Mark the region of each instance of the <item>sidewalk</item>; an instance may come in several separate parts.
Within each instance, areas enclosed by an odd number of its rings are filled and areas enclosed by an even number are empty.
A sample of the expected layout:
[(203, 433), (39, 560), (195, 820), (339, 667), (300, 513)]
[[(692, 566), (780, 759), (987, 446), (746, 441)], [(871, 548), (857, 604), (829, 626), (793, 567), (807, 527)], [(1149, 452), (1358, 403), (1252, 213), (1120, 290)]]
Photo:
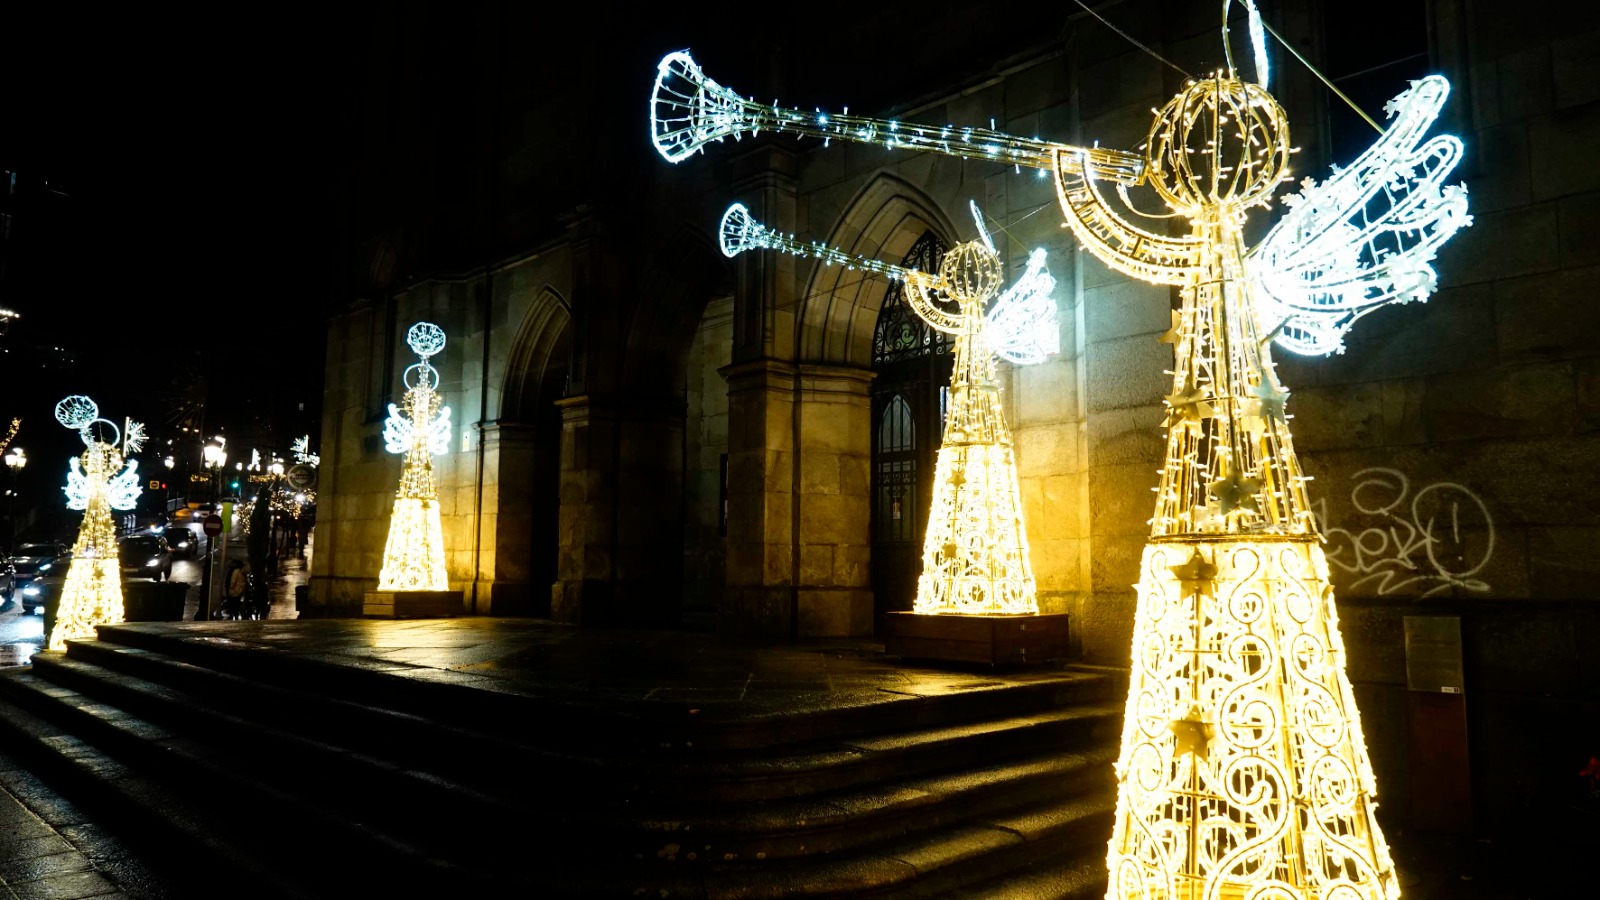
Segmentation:
[(139, 856), (109, 831), (101, 827), (8, 756), (0, 752), (0, 900), (169, 900), (185, 896), (169, 879), (145, 867)]
[[(295, 598), (295, 588), (309, 581), (314, 545), (314, 533), (307, 542), (303, 559), (291, 556), (280, 561), (279, 572), (269, 586), (270, 598), (269, 619), (296, 619), (298, 615)], [(197, 609), (200, 595), (200, 586), (196, 584), (189, 589), (183, 615), (185, 621), (192, 620)], [(212, 612), (215, 617), (216, 608), (220, 603), (220, 591), (213, 587), (218, 599), (213, 602)], [(243, 553), (234, 553), (230, 547), (230, 558), (245, 559)], [(242, 546), (243, 541), (236, 541), (234, 546)]]

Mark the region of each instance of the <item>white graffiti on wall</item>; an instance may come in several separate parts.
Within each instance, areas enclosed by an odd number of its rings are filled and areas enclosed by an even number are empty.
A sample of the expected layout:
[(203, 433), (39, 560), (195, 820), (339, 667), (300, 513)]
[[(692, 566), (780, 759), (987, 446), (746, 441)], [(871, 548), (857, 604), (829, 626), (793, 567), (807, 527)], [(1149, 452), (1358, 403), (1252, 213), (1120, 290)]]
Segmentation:
[(1326, 543), (1325, 556), (1334, 567), (1356, 577), (1349, 589), (1369, 588), (1381, 596), (1418, 591), (1423, 598), (1454, 588), (1485, 593), (1491, 586), (1475, 577), (1492, 558), (1496, 539), (1492, 519), (1483, 500), (1463, 485), (1440, 481), (1412, 493), (1408, 476), (1392, 468), (1369, 468), (1356, 472), (1350, 498), (1354, 510), (1363, 517), (1379, 521), (1358, 531), (1329, 525), (1325, 499), (1314, 502), (1314, 510)]

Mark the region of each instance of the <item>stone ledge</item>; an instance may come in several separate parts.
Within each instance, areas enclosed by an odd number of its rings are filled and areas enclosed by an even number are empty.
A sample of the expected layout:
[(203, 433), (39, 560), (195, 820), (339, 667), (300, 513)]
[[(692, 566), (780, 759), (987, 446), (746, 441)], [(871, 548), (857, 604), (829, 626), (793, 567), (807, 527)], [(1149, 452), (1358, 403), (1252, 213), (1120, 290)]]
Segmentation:
[(369, 591), (364, 594), (363, 615), (367, 617), (392, 618), (429, 618), (452, 617), (460, 615), (463, 607), (463, 594), (460, 590), (430, 591)]
[(996, 665), (1039, 663), (1064, 657), (1068, 654), (1068, 614), (1001, 616), (930, 614), (896, 611), (885, 616), (886, 653), (903, 657), (956, 662), (972, 662)]

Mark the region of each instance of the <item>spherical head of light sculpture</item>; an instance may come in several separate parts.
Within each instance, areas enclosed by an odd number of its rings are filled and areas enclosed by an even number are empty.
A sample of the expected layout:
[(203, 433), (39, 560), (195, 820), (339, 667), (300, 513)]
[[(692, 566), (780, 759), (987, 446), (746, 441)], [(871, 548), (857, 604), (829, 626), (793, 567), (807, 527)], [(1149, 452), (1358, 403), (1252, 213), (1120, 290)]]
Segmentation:
[(998, 254), (980, 241), (961, 243), (946, 253), (941, 262), (939, 273), (943, 288), (950, 298), (965, 306), (974, 303), (985, 303), (997, 293), (1001, 282), (1002, 272)]
[(54, 412), (57, 421), (63, 426), (73, 430), (81, 430), (97, 419), (99, 413), (97, 404), (86, 395), (70, 395), (57, 403)]
[(408, 330), (406, 339), (408, 344), (414, 352), (425, 360), (441, 352), (447, 340), (444, 331), (437, 325), (427, 322), (418, 322)]
[(1236, 214), (1267, 199), (1288, 173), (1289, 133), (1286, 115), (1272, 95), (1261, 86), (1220, 74), (1191, 82), (1158, 113), (1146, 141), (1146, 162), (1151, 186), (1174, 211), (1192, 216), (1208, 207)]

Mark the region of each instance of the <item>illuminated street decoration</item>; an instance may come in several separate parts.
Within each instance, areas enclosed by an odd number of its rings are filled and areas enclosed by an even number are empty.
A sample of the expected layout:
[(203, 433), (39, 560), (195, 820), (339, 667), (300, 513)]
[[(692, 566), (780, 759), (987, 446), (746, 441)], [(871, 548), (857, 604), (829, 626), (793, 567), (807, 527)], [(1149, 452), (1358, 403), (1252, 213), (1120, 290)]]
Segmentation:
[(320, 455), (309, 449), (309, 434), (293, 439), (291, 450), (297, 463), (313, 466), (320, 466)]
[(687, 50), (666, 55), (659, 63), (651, 99), (652, 140), (659, 153), (674, 164), (688, 158), (711, 142), (770, 132), (822, 139), (825, 144), (834, 139), (881, 145), (887, 148), (931, 151), (971, 159), (990, 160), (1039, 170), (1044, 176), (1064, 158), (1069, 165), (1089, 164), (1096, 176), (1132, 184), (1141, 178), (1143, 160), (1138, 154), (1095, 148), (1078, 148), (1034, 138), (1018, 138), (983, 128), (924, 125), (849, 115), (847, 106), (839, 115), (756, 103), (706, 77)]
[(975, 204), (971, 207), (982, 240), (959, 244), (944, 255), (937, 275), (846, 254), (834, 248), (779, 235), (754, 220), (742, 204), (733, 204), (722, 218), (719, 241), (729, 257), (748, 249), (772, 249), (876, 273), (906, 283), (908, 303), (930, 327), (953, 336), (955, 357), (942, 444), (937, 455), (933, 494), (914, 609), (918, 613), (999, 614), (1036, 614), (1038, 609), (1022, 514), (1013, 445), (1003, 417), (995, 371), (995, 355), (1023, 364), (1041, 361), (1060, 349), (1052, 280), (1041, 248), (1030, 255), (1025, 272), (1010, 289), (1000, 292), (1002, 265)]
[(403, 454), (402, 474), (394, 506), (379, 579), (379, 591), (444, 591), (448, 588), (436, 481), (431, 457), (449, 450), (450, 427), (449, 408), (440, 405), (439, 373), (428, 361), (445, 347), (445, 333), (436, 325), (421, 321), (409, 329), (406, 342), (422, 360), (406, 369), (402, 379), (407, 389), (400, 408), (391, 403), (383, 434), (388, 452)]
[[(675, 162), (710, 140), (767, 130), (874, 143), (1052, 169), (1067, 228), (1105, 265), (1135, 278), (1179, 287), (1182, 302), (1162, 340), (1175, 346), (1172, 392), (1167, 398), (1167, 450), (1141, 568), (1114, 831), (1109, 847), (1109, 897), (1124, 900), (1395, 900), (1400, 890), (1375, 814), (1376, 787), (1349, 682), (1328, 572), (1289, 433), (1285, 390), (1275, 375), (1269, 345), (1304, 354), (1337, 352), (1352, 321), (1387, 303), (1426, 299), (1437, 281), (1431, 264), (1438, 247), (1470, 221), (1464, 187), (1445, 184), (1462, 154), (1459, 140), (1445, 135), (1423, 141), (1450, 91), (1442, 76), (1420, 78), (1385, 107), (1389, 124), (1372, 148), (1321, 184), (1308, 180), (1287, 214), (1255, 249), (1244, 249), (1243, 222), (1288, 176), (1289, 139), (1287, 117), (1264, 87), (1266, 68), (1259, 17), (1247, 2), (1260, 84), (1244, 81), (1229, 67), (1192, 81), (1157, 114), (1140, 159), (982, 133), (984, 153), (936, 140), (885, 141), (886, 123), (852, 118), (847, 124), (758, 106), (705, 79), (684, 53), (663, 59), (651, 102), (657, 149)], [(1126, 185), (1147, 183), (1173, 214), (1189, 219), (1190, 233), (1170, 238), (1163, 224), (1141, 229), (1128, 220)], [(1127, 212), (1114, 211), (1101, 184), (1111, 180)], [(1034, 151), (1053, 154), (1053, 165), (1035, 161)]]
[(47, 650), (65, 650), (66, 641), (94, 638), (96, 625), (121, 623), (124, 616), (118, 549), (111, 510), (132, 510), (141, 491), (137, 473), (137, 461), (124, 458), (142, 446), (144, 425), (126, 419), (122, 429), (101, 417), (93, 399), (76, 394), (63, 399), (55, 408), (55, 416), (63, 426), (77, 431), (86, 447), (81, 456), (71, 460), (65, 489), (68, 508), (85, 512), (62, 588), (55, 623), (48, 639)]

